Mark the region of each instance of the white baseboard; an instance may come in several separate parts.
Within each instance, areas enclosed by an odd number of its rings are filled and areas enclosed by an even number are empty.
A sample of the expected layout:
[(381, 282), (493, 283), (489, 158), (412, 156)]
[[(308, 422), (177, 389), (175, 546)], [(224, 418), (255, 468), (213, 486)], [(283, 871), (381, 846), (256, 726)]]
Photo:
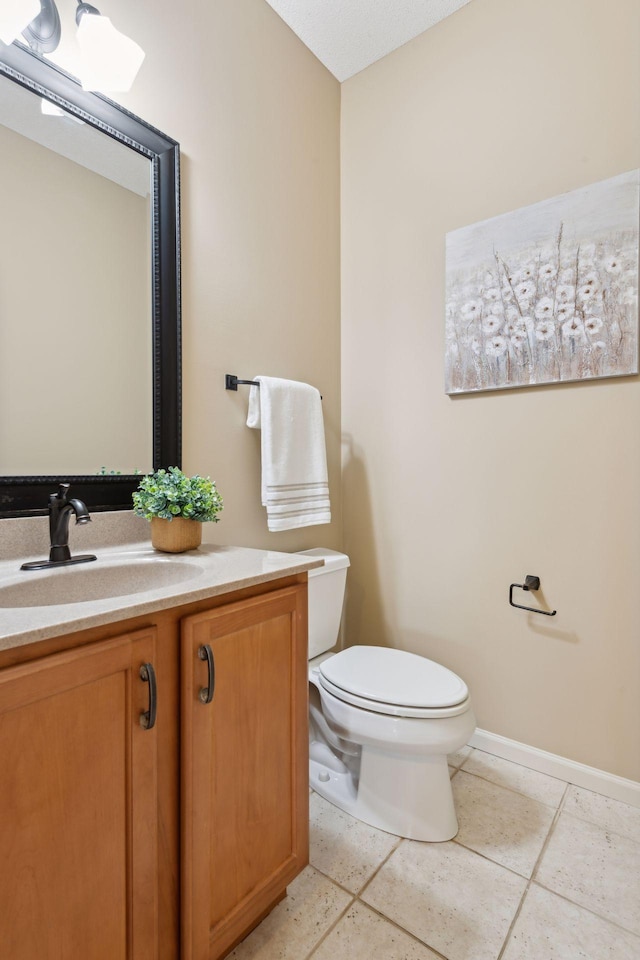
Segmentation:
[(640, 783), (570, 760), (484, 730), (477, 729), (469, 741), (470, 745), (491, 754), (576, 785), (600, 794), (640, 808)]

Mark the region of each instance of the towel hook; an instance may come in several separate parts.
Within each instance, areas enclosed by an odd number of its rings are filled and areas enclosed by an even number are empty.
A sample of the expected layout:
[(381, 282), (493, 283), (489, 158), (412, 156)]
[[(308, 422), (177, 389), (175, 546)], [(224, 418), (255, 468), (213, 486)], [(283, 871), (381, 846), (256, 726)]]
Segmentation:
[(525, 591), (537, 591), (540, 587), (540, 578), (533, 575), (526, 575), (524, 584), (512, 583), (509, 590), (509, 603), (514, 607), (531, 612), (549, 616), (554, 616), (557, 612), (556, 610), (550, 611), (546, 611), (538, 608), (534, 608), (515, 603), (512, 598), (514, 588), (519, 588)]

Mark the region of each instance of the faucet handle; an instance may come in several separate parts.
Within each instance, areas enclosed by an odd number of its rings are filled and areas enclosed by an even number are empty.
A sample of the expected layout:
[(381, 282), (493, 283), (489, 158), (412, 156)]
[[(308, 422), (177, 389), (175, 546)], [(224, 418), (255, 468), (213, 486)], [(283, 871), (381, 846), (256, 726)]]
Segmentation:
[(61, 500), (66, 500), (70, 489), (70, 483), (60, 483), (59, 486), (58, 493), (51, 496)]

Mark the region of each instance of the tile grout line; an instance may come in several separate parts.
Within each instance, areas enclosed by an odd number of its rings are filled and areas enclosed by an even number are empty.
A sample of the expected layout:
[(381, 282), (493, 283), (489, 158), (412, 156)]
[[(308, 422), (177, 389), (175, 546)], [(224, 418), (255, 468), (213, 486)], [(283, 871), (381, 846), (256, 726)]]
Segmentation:
[[(634, 811), (640, 811), (640, 806), (599, 793), (595, 790), (588, 787), (583, 787), (570, 780), (566, 780), (561, 777), (539, 771), (514, 761), (488, 754), (490, 756), (495, 756), (505, 762), (551, 780), (564, 784), (565, 790), (560, 802), (565, 803), (566, 799), (566, 787), (573, 787), (577, 789), (612, 802), (629, 808)], [(471, 759), (471, 755), (462, 761), (461, 766), (455, 768), (450, 764), (454, 772), (451, 777), (461, 771), (466, 774), (476, 777), (492, 784), (522, 795), (546, 806), (555, 807), (556, 803), (549, 803), (515, 788), (491, 779), (487, 776), (464, 768), (464, 764)], [(600, 819), (573, 811), (568, 815), (603, 828), (640, 844), (640, 839), (616, 829), (605, 827)]]
[[(611, 924), (624, 932), (629, 933), (637, 937), (640, 935), (637, 932), (623, 926), (610, 918), (603, 915), (571, 899), (565, 895), (559, 893), (537, 880), (537, 874), (543, 855), (546, 851), (551, 838), (551, 834), (555, 829), (561, 814), (565, 812), (566, 801), (568, 797), (569, 787), (573, 785), (567, 782), (567, 787), (564, 794), (556, 816), (552, 824), (549, 834), (534, 868), (529, 885), (534, 883), (541, 888), (554, 895), (602, 920)], [(588, 823), (601, 829), (606, 830), (601, 824), (595, 824), (591, 821), (584, 820)], [(578, 820), (582, 819), (573, 814), (566, 812), (566, 817), (573, 817)], [(619, 834), (615, 834), (626, 839), (630, 839)], [(617, 831), (607, 831), (613, 833)]]
[[(395, 851), (405, 842), (401, 837), (395, 847), (380, 864), (374, 873), (366, 882), (354, 899), (373, 911), (382, 918), (413, 938), (420, 946), (425, 946), (443, 960), (449, 959), (438, 951), (430, 944), (413, 934), (399, 923), (377, 909), (365, 900), (361, 899), (363, 894), (381, 869)], [(530, 885), (531, 880), (518, 873), (514, 870), (496, 862), (489, 857), (464, 845), (454, 837), (450, 842), (455, 843), (462, 848), (494, 865), (501, 867), (520, 879), (526, 881), (526, 885), (512, 923), (509, 928), (499, 956), (496, 960), (500, 960), (513, 925), (519, 914), (525, 897)], [(551, 825), (550, 830), (555, 822), (555, 818), (558, 814), (564, 795), (561, 800)]]
[(346, 893), (351, 897), (350, 901), (333, 923), (329, 926), (320, 939), (314, 946), (309, 954), (303, 960), (312, 960), (313, 955), (341, 921), (349, 910), (353, 907), (354, 903), (359, 902), (360, 895), (378, 873), (381, 868), (400, 845), (403, 839), (399, 837), (397, 842), (381, 862), (357, 893), (350, 890), (310, 862), (309, 865), (319, 874), (327, 879), (335, 886)]
[(546, 851), (556, 824), (559, 819), (566, 797), (569, 785), (567, 783), (553, 818), (537, 859), (534, 865), (511, 923), (507, 932), (501, 949), (496, 960), (501, 960), (507, 948), (516, 924), (523, 908), (525, 900), (531, 887), (535, 875), (539, 865)]
[(570, 784), (567, 783), (566, 787), (551, 824), (546, 838), (531, 873), (530, 882), (533, 882), (536, 876), (542, 860), (548, 848), (552, 836), (564, 808)]
[(349, 889), (341, 883), (333, 878), (331, 875), (325, 872), (320, 868), (309, 862), (309, 866), (320, 875), (331, 882), (335, 886), (353, 898), (358, 897), (358, 894)]
[(545, 806), (557, 809), (559, 804), (563, 802), (566, 789), (570, 784), (566, 781), (563, 781), (558, 778), (551, 778), (557, 780), (561, 783), (565, 783), (565, 789), (560, 800), (556, 803), (548, 803), (512, 787), (488, 778), (484, 776), (466, 770), (461, 767), (455, 773), (462, 772), (469, 776), (471, 776), (483, 781), (521, 796)]
[[(342, 920), (356, 901), (356, 896), (351, 894), (352, 899), (350, 901), (344, 909), (335, 920), (327, 929), (313, 947), (309, 953), (305, 955), (304, 960), (311, 960), (314, 954)], [(340, 890), (345, 888), (339, 887)], [(322, 876), (326, 876), (325, 874), (321, 874)]]
[[(377, 867), (373, 873), (365, 882), (358, 892), (355, 894), (333, 878), (315, 866), (311, 862), (309, 865), (318, 873), (327, 879), (339, 889), (348, 894), (351, 898), (349, 903), (336, 919), (324, 933), (318, 942), (314, 946), (310, 953), (306, 955), (305, 960), (312, 960), (313, 955), (338, 925), (355, 903), (365, 903), (360, 900), (360, 895), (368, 886), (394, 852), (398, 849), (402, 842), (402, 838), (398, 838), (397, 842)], [(400, 926), (399, 929), (405, 929)]]
[(446, 841), (455, 844), (468, 852), (473, 854), (497, 867), (508, 872), (522, 880), (527, 881), (529, 878), (524, 874), (519, 872), (512, 867), (507, 866), (499, 861), (493, 859), (488, 855), (468, 846), (455, 837), (450, 841)]
[[(398, 849), (404, 839), (400, 837), (396, 837), (396, 842), (390, 851), (384, 857), (374, 870), (370, 877), (364, 880), (363, 886), (355, 893), (339, 881), (327, 873), (310, 861), (308, 865), (312, 867), (317, 872), (329, 880), (340, 889), (355, 898), (359, 898), (362, 893), (389, 859), (394, 852)], [(395, 836), (390, 834), (388, 836)]]
[[(547, 834), (542, 846), (541, 851), (533, 866), (531, 876), (529, 877), (506, 865), (494, 859), (487, 854), (467, 845), (460, 840), (457, 834), (449, 841), (493, 864), (530, 883), (539, 861), (548, 843), (550, 836), (552, 830), (563, 806), (565, 797), (569, 785), (567, 782), (563, 795), (558, 803)], [(518, 794), (529, 799), (533, 799), (524, 795)], [(549, 807), (551, 805), (545, 804), (540, 805)]]
[(549, 893), (574, 907), (579, 909), (627, 934), (634, 936), (640, 943), (640, 933), (627, 927), (622, 926), (619, 922), (596, 912), (592, 909), (574, 901), (564, 894), (558, 892), (549, 887), (537, 880), (532, 880), (531, 884)]
[[(404, 838), (400, 838), (394, 849), (390, 851), (386, 858), (380, 864), (374, 873), (367, 881), (356, 896), (356, 901), (361, 903), (366, 907), (374, 912), (383, 919), (391, 923), (398, 929), (408, 935), (416, 942), (422, 946), (425, 946), (443, 960), (449, 960), (446, 956), (438, 951), (430, 944), (422, 940), (404, 927), (399, 923), (388, 916), (382, 913), (365, 900), (361, 899), (363, 894), (381, 869), (395, 851), (397, 851), (404, 842)], [(527, 879), (520, 874), (508, 867), (505, 867), (481, 853), (465, 846), (454, 838), (450, 842), (454, 842), (461, 847), (489, 862), (493, 864), (501, 867), (520, 879)], [(531, 881), (528, 880), (514, 919), (514, 924), (520, 910), (525, 896)], [(510, 927), (505, 939), (500, 955), (501, 956), (508, 937), (512, 928)], [(559, 806), (563, 803), (561, 799)], [(497, 960), (501, 960), (498, 956)]]
[(399, 922), (394, 920), (367, 902), (357, 898), (356, 902), (372, 912), (383, 920), (389, 923), (397, 929), (409, 937), (421, 947), (425, 947), (436, 956), (440, 960), (451, 960), (430, 944), (423, 940), (406, 928), (402, 926)]
[(356, 895), (359, 900), (363, 893), (368, 887), (394, 853), (399, 849), (403, 842), (403, 838), (399, 837), (393, 847), (377, 867), (370, 877), (365, 882)]
[[(606, 826), (603, 822), (596, 819), (591, 819), (583, 815), (563, 810), (567, 817), (572, 818), (581, 822), (586, 823), (601, 830), (637, 845), (640, 846), (640, 840), (628, 834), (616, 829)], [(574, 786), (572, 783), (567, 786)]]
[(408, 930), (399, 923), (380, 911), (371, 904), (361, 898), (363, 894), (373, 881), (383, 867), (404, 842), (405, 838), (400, 837), (394, 846), (380, 863), (372, 874), (355, 895), (328, 875), (324, 873), (312, 864), (310, 864), (315, 870), (353, 898), (340, 916), (325, 933), (320, 940), (314, 947), (311, 953), (306, 956), (303, 960), (312, 960), (314, 953), (354, 905), (359, 904), (384, 920), (409, 937), (420, 946), (428, 949), (440, 960), (450, 960), (446, 956)]
[[(523, 792), (515, 788), (482, 775), (466, 770), (462, 764), (459, 768), (455, 768), (451, 776), (451, 781), (460, 772), (478, 779), (500, 788), (516, 794), (544, 806), (557, 809), (560, 804), (564, 807), (566, 804), (568, 788), (578, 786), (570, 781), (565, 781), (558, 777), (552, 777), (546, 774), (540, 774), (565, 784), (563, 794), (558, 804), (541, 800), (528, 793)], [(635, 843), (640, 843), (638, 839), (627, 832), (623, 832), (625, 827), (618, 829), (607, 827), (596, 817), (591, 817), (581, 813), (562, 811), (576, 819), (607, 831)], [(624, 801), (613, 801), (629, 806), (633, 809), (638, 809), (629, 804), (624, 804)], [(596, 793), (586, 788), (577, 788), (589, 793)], [(513, 761), (507, 761), (517, 766), (522, 766)], [(466, 758), (463, 764), (470, 759)]]
[(361, 899), (360, 894), (364, 892), (381, 868), (398, 848), (404, 839), (399, 837), (399, 841), (381, 863), (372, 876), (366, 881), (359, 894), (354, 894), (322, 871), (310, 864), (314, 870), (327, 879), (339, 889), (348, 894), (352, 899), (337, 918), (323, 934), (320, 939), (314, 946), (309, 954), (305, 955), (304, 960), (312, 960), (315, 953), (352, 908), (358, 904), (376, 915), (410, 938), (421, 947), (425, 947), (434, 954), (437, 960), (450, 960), (430, 944), (425, 942), (398, 922), (383, 913), (371, 904)]

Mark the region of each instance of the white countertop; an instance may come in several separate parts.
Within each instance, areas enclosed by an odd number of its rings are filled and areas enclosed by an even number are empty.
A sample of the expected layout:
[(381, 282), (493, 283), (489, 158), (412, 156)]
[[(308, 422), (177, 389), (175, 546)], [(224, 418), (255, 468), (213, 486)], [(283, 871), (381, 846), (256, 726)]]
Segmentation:
[[(20, 571), (20, 560), (12, 559), (0, 562), (0, 597), (4, 585), (26, 593), (25, 583), (32, 584), (33, 594), (29, 593), (29, 606), (0, 606), (0, 650), (7, 649), (197, 601), (306, 571), (322, 565), (322, 560), (307, 556), (247, 548), (207, 544), (183, 554), (160, 554), (147, 541), (95, 550), (97, 560), (89, 563), (58, 567), (43, 571)], [(107, 598), (38, 605), (38, 591), (43, 589), (43, 582), (47, 581), (47, 594), (51, 595), (51, 579), (60, 580), (60, 594), (76, 592), (83, 597), (81, 578), (86, 572), (88, 592), (112, 571), (123, 564), (130, 565), (131, 579), (126, 594)], [(170, 563), (172, 575), (185, 576), (181, 581), (148, 587), (148, 580), (153, 578), (153, 568)], [(73, 570), (73, 580), (63, 580)], [(70, 592), (67, 588), (72, 582), (75, 586)]]

